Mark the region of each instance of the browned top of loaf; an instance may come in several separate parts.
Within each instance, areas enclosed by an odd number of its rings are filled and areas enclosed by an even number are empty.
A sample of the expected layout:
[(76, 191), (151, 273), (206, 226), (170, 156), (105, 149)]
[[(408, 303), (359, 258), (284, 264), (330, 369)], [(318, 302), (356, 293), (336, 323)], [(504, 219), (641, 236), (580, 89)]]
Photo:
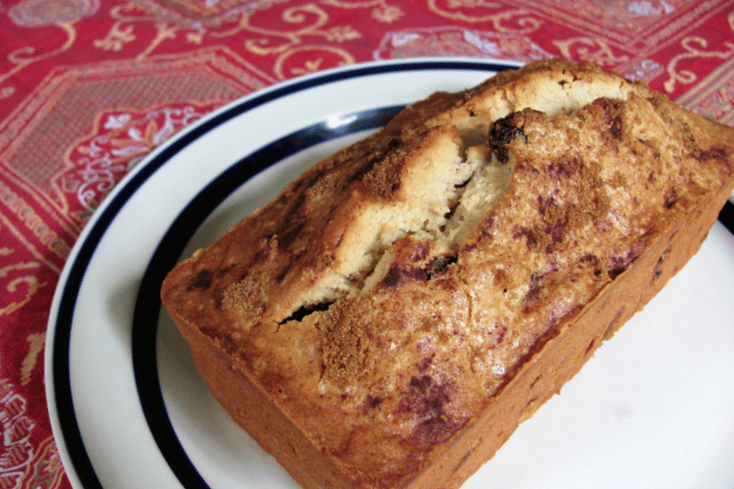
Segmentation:
[(689, 113), (647, 88), (598, 69), (557, 60), (534, 63), (521, 70), (502, 73), (481, 86), (458, 94), (439, 93), (406, 109), (381, 132), (321, 162), (288, 187), (275, 201), (241, 222), (215, 245), (179, 265), (164, 282), (164, 305), (181, 327), (198, 329), (231, 357), (232, 365), (253, 379), (327, 453), (338, 459), (345, 471), (367, 487), (395, 487), (413, 477), (502, 387), (541, 344), (630, 265), (661, 232), (732, 173), (733, 130)]

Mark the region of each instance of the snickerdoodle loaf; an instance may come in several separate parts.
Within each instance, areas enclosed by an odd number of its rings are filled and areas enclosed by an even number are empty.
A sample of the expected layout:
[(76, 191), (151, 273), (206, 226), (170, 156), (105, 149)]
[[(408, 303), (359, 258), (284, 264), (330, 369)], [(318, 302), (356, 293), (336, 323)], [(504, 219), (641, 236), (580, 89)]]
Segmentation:
[(382, 130), (318, 163), (285, 189), (272, 203), (244, 219), (218, 242), (175, 267), (163, 284), (162, 301), (190, 346), (195, 362), (221, 405), (306, 488), (455, 488), (490, 458), (519, 425), (581, 368), (600, 344), (641, 308), (698, 249), (734, 184), (734, 129), (686, 111), (650, 88), (597, 68), (555, 60), (534, 62), (521, 69), (501, 73), (477, 87), (457, 94), (437, 93), (408, 107)]

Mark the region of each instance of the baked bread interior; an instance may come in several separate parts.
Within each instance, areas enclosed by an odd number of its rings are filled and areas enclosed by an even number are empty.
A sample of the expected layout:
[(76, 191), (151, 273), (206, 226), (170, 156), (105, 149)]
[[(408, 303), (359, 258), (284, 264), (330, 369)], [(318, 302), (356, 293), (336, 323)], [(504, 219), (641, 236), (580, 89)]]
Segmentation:
[(494, 454), (515, 429), (582, 367), (599, 345), (654, 296), (698, 249), (734, 185), (734, 129), (689, 112), (648, 87), (590, 65), (579, 65), (563, 60), (545, 60), (499, 74), (476, 87), (459, 93), (437, 93), (408, 107), (382, 130), (314, 165), (272, 202), (244, 219), (216, 243), (180, 263), (167, 277), (161, 291), (163, 303), (188, 343), (196, 364), (216, 398), (240, 425), (305, 488), (456, 488)]

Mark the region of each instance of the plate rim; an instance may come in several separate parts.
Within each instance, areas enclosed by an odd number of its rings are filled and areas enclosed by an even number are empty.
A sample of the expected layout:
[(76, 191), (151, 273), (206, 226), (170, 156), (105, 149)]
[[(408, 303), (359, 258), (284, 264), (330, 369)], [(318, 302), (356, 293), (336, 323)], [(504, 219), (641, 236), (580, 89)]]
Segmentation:
[[(287, 134), (238, 160), (201, 189), (180, 212), (160, 239), (138, 287), (137, 301), (132, 318), (132, 364), (139, 400), (150, 431), (163, 456), (180, 481), (186, 481), (186, 486), (201, 489), (210, 488), (189, 458), (179, 440), (166, 407), (156, 361), (156, 335), (159, 330), (144, 327), (158, 317), (161, 309), (161, 302), (158, 295), (165, 274), (173, 268), (187, 243), (212, 211), (243, 184), (294, 155), (313, 146), (343, 136), (380, 127), (396, 114), (404, 105), (380, 107), (368, 110), (344, 113), (346, 119), (357, 118), (351, 123), (329, 129), (328, 122), (309, 125), (298, 131)], [(297, 146), (289, 145), (290, 141), (302, 141), (300, 136), (302, 132), (324, 134), (323, 139), (312, 138)], [(286, 150), (278, 151), (284, 145)]]
[[(252, 109), (284, 96), (314, 87), (361, 77), (401, 72), (446, 70), (494, 72), (522, 67), (522, 62), (484, 58), (448, 57), (428, 57), (365, 62), (327, 70), (280, 82), (243, 96), (213, 111), (172, 137), (154, 150), (117, 184), (85, 226), (74, 244), (60, 275), (55, 289), (47, 323), (44, 359), (45, 393), (52, 431), (63, 466), (73, 487), (103, 487), (92, 464), (80, 432), (74, 408), (69, 361), (74, 315), (80, 287), (88, 266), (103, 236), (124, 205), (153, 174), (192, 143), (226, 122)], [(62, 425), (62, 418), (74, 420), (72, 424)], [(66, 398), (60, 405), (58, 400), (60, 395)]]

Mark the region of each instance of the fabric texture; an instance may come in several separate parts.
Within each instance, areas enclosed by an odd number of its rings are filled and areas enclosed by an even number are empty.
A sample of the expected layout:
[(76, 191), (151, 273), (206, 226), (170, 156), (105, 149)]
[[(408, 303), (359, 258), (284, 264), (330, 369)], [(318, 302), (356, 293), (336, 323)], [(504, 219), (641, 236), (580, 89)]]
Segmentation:
[(177, 132), (223, 104), (283, 80), (331, 68), (369, 61), (428, 56), (464, 56), (522, 61), (561, 56), (614, 69), (633, 80), (642, 80), (690, 109), (726, 123), (734, 124), (734, 0), (618, 0), (602, 2), (591, 0), (429, 0), (422, 1), (368, 0), (7, 0), (0, 3), (0, 441), (0, 489), (70, 488), (52, 436), (44, 390), (43, 360), (45, 335), (52, 297), (67, 256), (86, 223), (117, 182), (146, 155)]

